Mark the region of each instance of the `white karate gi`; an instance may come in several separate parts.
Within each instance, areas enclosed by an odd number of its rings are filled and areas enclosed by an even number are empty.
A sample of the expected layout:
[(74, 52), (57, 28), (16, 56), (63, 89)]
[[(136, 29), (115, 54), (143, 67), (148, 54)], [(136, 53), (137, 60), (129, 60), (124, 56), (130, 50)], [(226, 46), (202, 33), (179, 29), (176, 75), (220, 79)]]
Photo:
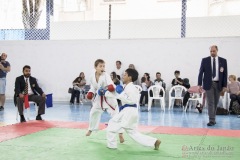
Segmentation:
[[(101, 103), (101, 95), (100, 97), (97, 93), (99, 88), (101, 87), (103, 88), (111, 84), (115, 87), (115, 86), (112, 80), (111, 79), (110, 75), (105, 72), (103, 72), (100, 76), (98, 82), (96, 80), (95, 73), (91, 76), (90, 81), (90, 88), (89, 92), (96, 94), (92, 101), (92, 107), (90, 112), (89, 123), (89, 130), (94, 131), (99, 129), (99, 126), (101, 115), (104, 111), (105, 110), (112, 116), (116, 113), (118, 113), (119, 112), (118, 105), (116, 98), (107, 97), (104, 96), (102, 99), (102, 106)], [(114, 110), (108, 105), (110, 105), (116, 110)], [(106, 101), (105, 99), (106, 98)]]
[[(119, 133), (119, 130), (124, 129), (131, 138), (137, 142), (145, 146), (152, 147), (154, 147), (155, 143), (158, 139), (142, 134), (137, 131), (138, 119), (138, 111), (137, 107), (126, 107), (112, 118), (110, 120), (108, 124), (107, 131), (107, 146), (110, 148), (117, 148), (117, 144), (116, 133)], [(115, 97), (121, 100), (122, 104), (123, 105), (127, 104), (134, 105), (132, 104), (137, 104), (139, 100), (139, 92), (132, 82), (125, 86), (124, 91), (120, 94), (108, 92), (107, 91), (105, 95), (108, 97)]]

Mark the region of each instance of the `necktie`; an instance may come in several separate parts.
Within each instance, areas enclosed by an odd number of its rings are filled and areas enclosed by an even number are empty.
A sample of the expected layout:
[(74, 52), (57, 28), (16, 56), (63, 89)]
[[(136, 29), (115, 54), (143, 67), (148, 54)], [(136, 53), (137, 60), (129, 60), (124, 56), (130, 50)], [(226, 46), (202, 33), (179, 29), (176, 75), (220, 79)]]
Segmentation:
[(213, 78), (216, 77), (216, 65), (215, 56), (213, 59), (213, 69), (212, 76)]
[(28, 78), (26, 78), (25, 86), (24, 93), (26, 96), (28, 93)]

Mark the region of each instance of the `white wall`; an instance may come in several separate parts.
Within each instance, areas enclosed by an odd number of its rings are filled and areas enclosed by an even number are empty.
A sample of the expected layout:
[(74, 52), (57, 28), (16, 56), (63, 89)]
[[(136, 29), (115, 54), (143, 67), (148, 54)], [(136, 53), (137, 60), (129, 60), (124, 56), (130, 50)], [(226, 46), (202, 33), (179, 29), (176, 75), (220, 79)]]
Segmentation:
[[(118, 2), (116, 3), (112, 3), (112, 7), (111, 11), (112, 15), (112, 20), (125, 20), (148, 19), (161, 19), (180, 18), (182, 13), (182, 0), (121, 0), (121, 3), (118, 3), (120, 1), (112, 0), (110, 2)], [(67, 10), (72, 12), (68, 12), (63, 8), (65, 8), (64, 4), (62, 0), (54, 0), (54, 21), (75, 21), (108, 20), (109, 8), (109, 4), (104, 0), (88, 0), (88, 6), (86, 11), (77, 11), (76, 7), (83, 1), (75, 0), (75, 5), (73, 0), (67, 3), (69, 8)], [(240, 15), (240, 1), (234, 0), (187, 0), (187, 17), (198, 17), (217, 16), (221, 16)], [(72, 7), (70, 7), (69, 3), (72, 3)]]
[[(111, 39), (135, 39), (142, 38), (140, 39), (149, 38), (181, 38), (181, 18), (178, 19), (174, 19), (136, 20), (118, 20), (112, 21), (111, 30)], [(186, 37), (223, 37), (240, 36), (240, 16), (228, 16), (224, 17), (199, 17), (187, 18), (186, 23)], [(50, 39), (53, 40), (94, 39), (108, 39), (108, 21), (81, 21), (77, 22), (51, 22), (51, 32)]]
[(69, 102), (70, 96), (67, 91), (75, 77), (77, 77), (81, 71), (85, 72), (87, 80), (93, 71), (93, 64), (96, 59), (101, 58), (106, 61), (106, 71), (111, 72), (115, 66), (115, 60), (121, 60), (124, 68), (127, 68), (130, 63), (134, 63), (141, 76), (142, 76), (144, 72), (149, 72), (152, 80), (155, 78), (155, 74), (158, 70), (162, 73), (162, 77), (170, 88), (171, 79), (174, 77), (173, 72), (177, 69), (181, 71), (181, 78), (189, 78), (191, 85), (197, 85), (197, 77), (201, 60), (204, 57), (209, 55), (209, 46), (215, 44), (219, 46), (219, 55), (227, 59), (228, 60), (229, 74), (235, 74), (240, 77), (240, 65), (239, 60), (240, 42), (240, 38), (190, 38), (188, 39), (150, 39), (128, 40), (93, 40), (59, 41), (0, 41), (0, 52), (6, 52), (8, 56), (7, 60), (10, 62), (12, 71), (7, 76), (7, 90), (6, 94), (7, 98), (12, 98), (14, 93), (14, 83), (16, 77), (22, 75), (22, 68), (25, 64), (32, 66), (32, 76), (37, 77), (46, 93), (53, 93), (54, 99), (56, 101), (60, 100)]

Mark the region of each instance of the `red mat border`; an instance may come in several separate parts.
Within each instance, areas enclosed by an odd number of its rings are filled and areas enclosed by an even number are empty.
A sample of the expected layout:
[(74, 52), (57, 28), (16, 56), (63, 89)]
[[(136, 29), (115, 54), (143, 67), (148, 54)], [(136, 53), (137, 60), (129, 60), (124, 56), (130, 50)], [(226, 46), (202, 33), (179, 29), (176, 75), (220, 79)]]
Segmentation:
[[(11, 125), (3, 126), (0, 127), (0, 142), (1, 142), (22, 136), (23, 136), (41, 131), (51, 128), (62, 128), (83, 129), (87, 129), (88, 127), (88, 123), (86, 122), (75, 122), (53, 121), (29, 121), (25, 123), (20, 123)], [(174, 127), (152, 126), (140, 126), (138, 127), (139, 131), (144, 132), (160, 134), (166, 134), (183, 135), (202, 136), (206, 135), (207, 136), (218, 136), (227, 137), (240, 138), (240, 130), (225, 130), (219, 129), (197, 128), (188, 128)], [(102, 129), (106, 128), (105, 124), (100, 124), (100, 129)]]

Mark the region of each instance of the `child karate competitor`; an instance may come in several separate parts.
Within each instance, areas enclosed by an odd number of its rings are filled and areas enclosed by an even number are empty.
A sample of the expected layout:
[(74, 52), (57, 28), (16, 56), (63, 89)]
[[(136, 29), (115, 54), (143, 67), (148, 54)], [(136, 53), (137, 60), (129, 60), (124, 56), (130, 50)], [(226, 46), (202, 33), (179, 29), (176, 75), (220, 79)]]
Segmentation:
[(112, 149), (116, 149), (117, 147), (116, 133), (119, 133), (120, 129), (124, 129), (129, 136), (134, 140), (142, 145), (150, 147), (152, 147), (156, 150), (158, 150), (161, 142), (159, 139), (155, 138), (142, 134), (138, 131), (137, 132), (138, 119), (138, 115), (137, 104), (139, 100), (139, 92), (138, 90), (133, 83), (135, 81), (138, 79), (138, 73), (136, 70), (132, 69), (127, 69), (123, 77), (123, 82), (125, 85), (124, 90), (121, 85), (117, 85), (115, 89), (116, 92), (111, 92), (107, 91), (105, 94), (106, 97), (114, 97), (121, 100), (123, 106), (119, 107), (120, 112), (110, 119), (107, 129), (107, 147)]
[[(96, 71), (95, 72), (91, 77), (90, 80), (90, 89), (88, 93), (87, 94), (87, 98), (92, 101), (92, 107), (90, 112), (89, 125), (88, 131), (85, 136), (90, 136), (92, 132), (98, 130), (100, 121), (101, 115), (104, 111), (106, 111), (112, 116), (117, 113), (119, 112), (118, 105), (116, 98), (106, 98), (104, 95), (107, 90), (111, 92), (115, 91), (115, 86), (110, 76), (105, 71), (105, 62), (101, 59), (97, 59), (95, 62), (94, 66)], [(119, 134), (119, 138), (121, 143), (123, 143), (124, 139), (122, 135), (122, 132), (120, 130)]]

